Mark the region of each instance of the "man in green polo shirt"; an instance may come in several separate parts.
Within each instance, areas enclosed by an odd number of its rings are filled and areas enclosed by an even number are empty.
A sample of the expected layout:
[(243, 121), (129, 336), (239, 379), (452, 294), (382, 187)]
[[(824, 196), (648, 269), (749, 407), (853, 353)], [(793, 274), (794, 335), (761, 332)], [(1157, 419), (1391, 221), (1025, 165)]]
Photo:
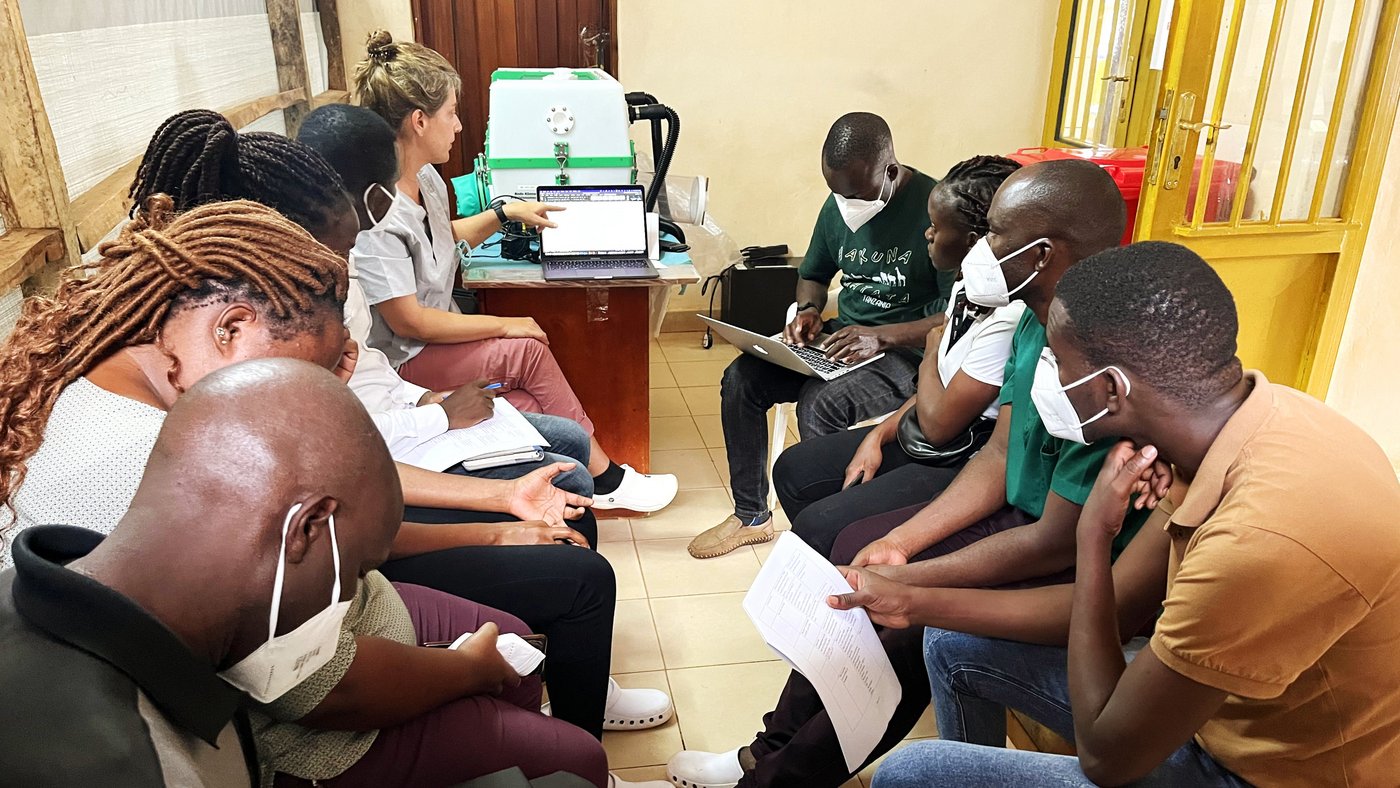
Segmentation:
[[(783, 333), (795, 345), (812, 344), (823, 331), (832, 335), (825, 345), (827, 356), (850, 364), (885, 355), (828, 383), (742, 354), (725, 371), (721, 385), (721, 417), (735, 506), (733, 515), (696, 537), (688, 549), (697, 559), (720, 556), (744, 545), (768, 541), (774, 535), (768, 499), (766, 412), (776, 404), (796, 401), (799, 433), (803, 439), (836, 432), (868, 418), (893, 411), (912, 395), (927, 333), (942, 322), (954, 275), (934, 270), (923, 233), (928, 226), (927, 201), (935, 180), (896, 160), (890, 129), (881, 117), (868, 113), (850, 113), (838, 119), (829, 131), (822, 151), (822, 172), (831, 193), (821, 209), (800, 273), (796, 293), (797, 314)], [(838, 271), (842, 274), (836, 319), (822, 321), (829, 286)]]

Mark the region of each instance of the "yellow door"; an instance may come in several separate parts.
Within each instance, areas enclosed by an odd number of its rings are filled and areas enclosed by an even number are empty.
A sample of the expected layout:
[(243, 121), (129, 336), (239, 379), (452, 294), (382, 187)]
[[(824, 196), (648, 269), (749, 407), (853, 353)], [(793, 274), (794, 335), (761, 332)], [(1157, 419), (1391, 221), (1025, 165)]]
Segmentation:
[(1246, 366), (1260, 368), (1270, 379), (1325, 396), (1342, 331), (1400, 92), (1399, 0), (1175, 0), (1149, 142), (1149, 157), (1134, 239), (1169, 240), (1189, 246), (1213, 264), (1237, 298), (1241, 320), (1240, 355)]
[(1050, 87), (1043, 143), (1049, 147), (1085, 147), (1142, 145), (1145, 127), (1138, 118), (1148, 114), (1155, 85), (1144, 58), (1144, 46), (1150, 49), (1161, 0), (1062, 0), (1054, 58), (1056, 78)]

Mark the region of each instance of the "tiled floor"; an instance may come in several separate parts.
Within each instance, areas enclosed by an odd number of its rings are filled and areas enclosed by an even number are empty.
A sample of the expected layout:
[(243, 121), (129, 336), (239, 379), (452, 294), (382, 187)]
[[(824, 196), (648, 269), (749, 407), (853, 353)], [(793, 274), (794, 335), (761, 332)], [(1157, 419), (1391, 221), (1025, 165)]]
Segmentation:
[[(733, 510), (718, 412), (720, 374), (738, 352), (718, 339), (712, 350), (701, 349), (699, 333), (667, 333), (651, 344), (652, 471), (678, 474), (681, 490), (672, 506), (647, 518), (601, 521), (600, 550), (616, 569), (619, 593), (613, 653), (613, 672), (624, 686), (652, 686), (667, 689), (675, 700), (676, 718), (666, 726), (649, 731), (605, 734), (611, 767), (626, 779), (665, 779), (663, 763), (682, 747), (723, 751), (747, 743), (778, 696), (788, 671), (764, 644), (741, 609), (741, 600), (771, 546), (745, 547), (723, 557), (701, 561), (691, 558), (685, 548), (691, 537), (725, 518)], [(910, 738), (933, 737), (932, 719), (926, 714)], [(844, 787), (869, 786), (873, 768)], [(778, 512), (778, 528), (788, 528), (787, 518)], [(796, 441), (795, 424), (787, 442)]]

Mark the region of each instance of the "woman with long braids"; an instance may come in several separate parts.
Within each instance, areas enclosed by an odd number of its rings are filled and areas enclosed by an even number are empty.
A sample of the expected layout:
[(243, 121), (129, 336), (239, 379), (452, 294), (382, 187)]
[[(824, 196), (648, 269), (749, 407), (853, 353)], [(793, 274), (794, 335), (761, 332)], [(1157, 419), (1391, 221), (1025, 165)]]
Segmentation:
[(458, 266), (457, 241), (480, 247), (507, 219), (533, 226), (552, 226), (547, 214), (556, 208), (536, 202), (509, 201), (498, 210), (453, 220), (446, 184), (434, 167), (448, 160), (453, 141), (462, 128), (457, 115), (461, 78), (441, 54), (417, 43), (395, 42), (387, 31), (371, 33), (366, 58), (354, 69), (355, 90), (360, 104), (384, 118), (397, 141), (397, 182), (387, 187), (373, 183), (363, 197), (377, 202), (372, 227), (361, 233), (354, 248), (354, 262), (374, 314), (369, 344), (384, 352), (405, 379), (433, 390), (453, 389), (473, 379), (486, 378), (503, 385), (502, 395), (522, 410), (564, 416), (582, 425), (592, 438), (587, 469), (594, 481), (593, 507), (651, 512), (668, 506), (679, 487), (674, 474), (646, 475), (611, 460), (593, 435), (593, 425), (548, 347), (548, 338), (533, 319), (461, 314), (452, 294)]
[[(184, 390), (212, 371), (247, 359), (282, 356), (311, 361), (347, 377), (341, 307), (349, 282), (345, 261), (274, 210), (249, 201), (213, 202), (172, 217), (173, 202), (165, 195), (152, 195), (116, 240), (100, 247), (101, 259), (89, 279), (72, 270), (52, 299), (31, 299), (0, 355), (0, 497), (20, 516), (10, 534), (35, 522), (72, 524), (108, 533), (126, 511), (167, 411)], [(607, 786), (606, 757), (596, 739), (571, 724), (539, 714), (539, 681), (531, 679), (495, 698), (514, 673), (490, 642), (452, 653), (421, 649), (418, 644), (482, 629), (490, 641), (498, 631), (526, 634), (529, 628), (513, 616), (430, 589), (392, 584), (376, 571), (368, 571), (355, 591), (331, 662), (279, 697), (254, 697), (252, 716), (266, 786), (279, 773), (341, 785), (450, 784), (516, 764), (536, 775), (566, 769)]]
[[(953, 288), (944, 329), (930, 334), (914, 397), (880, 425), (802, 441), (781, 454), (775, 472), (776, 487), (799, 535), (837, 563), (846, 563), (866, 542), (884, 534), (866, 532), (870, 524), (878, 525), (881, 514), (909, 503), (921, 505), (939, 494), (990, 431), (982, 420), (996, 418), (1002, 372), (1023, 304), (988, 311), (967, 302), (960, 277)], [(723, 786), (838, 786), (850, 779), (831, 719), (811, 682), (793, 672), (772, 711), (764, 716), (764, 729), (749, 745), (724, 752), (683, 751), (671, 758), (667, 773), (677, 784), (700, 788)], [(997, 156), (978, 156), (955, 165), (930, 193), (928, 208), (930, 226), (925, 234), (933, 266), (942, 271), (958, 270), (969, 251), (988, 231), (988, 210), (999, 185), (1020, 165)], [(922, 657), (922, 630), (882, 629), (879, 636), (901, 683), (902, 695), (886, 731), (869, 758), (881, 756), (909, 734), (929, 702), (930, 688)], [(926, 448), (952, 448), (943, 464), (918, 459), (906, 446), (909, 428), (917, 432), (916, 440)], [(900, 426), (907, 413), (912, 424)]]

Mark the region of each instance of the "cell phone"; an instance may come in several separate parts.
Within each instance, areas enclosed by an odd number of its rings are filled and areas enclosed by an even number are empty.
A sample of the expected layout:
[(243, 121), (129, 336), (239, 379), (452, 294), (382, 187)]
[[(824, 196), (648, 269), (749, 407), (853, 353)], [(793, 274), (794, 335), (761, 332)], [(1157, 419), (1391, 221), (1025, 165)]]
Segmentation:
[[(520, 637), (526, 642), (543, 653), (548, 654), (548, 639), (546, 635), (540, 634), (528, 634)], [(431, 641), (423, 643), (423, 647), (434, 648), (449, 648), (457, 641), (453, 640), (451, 641)]]

